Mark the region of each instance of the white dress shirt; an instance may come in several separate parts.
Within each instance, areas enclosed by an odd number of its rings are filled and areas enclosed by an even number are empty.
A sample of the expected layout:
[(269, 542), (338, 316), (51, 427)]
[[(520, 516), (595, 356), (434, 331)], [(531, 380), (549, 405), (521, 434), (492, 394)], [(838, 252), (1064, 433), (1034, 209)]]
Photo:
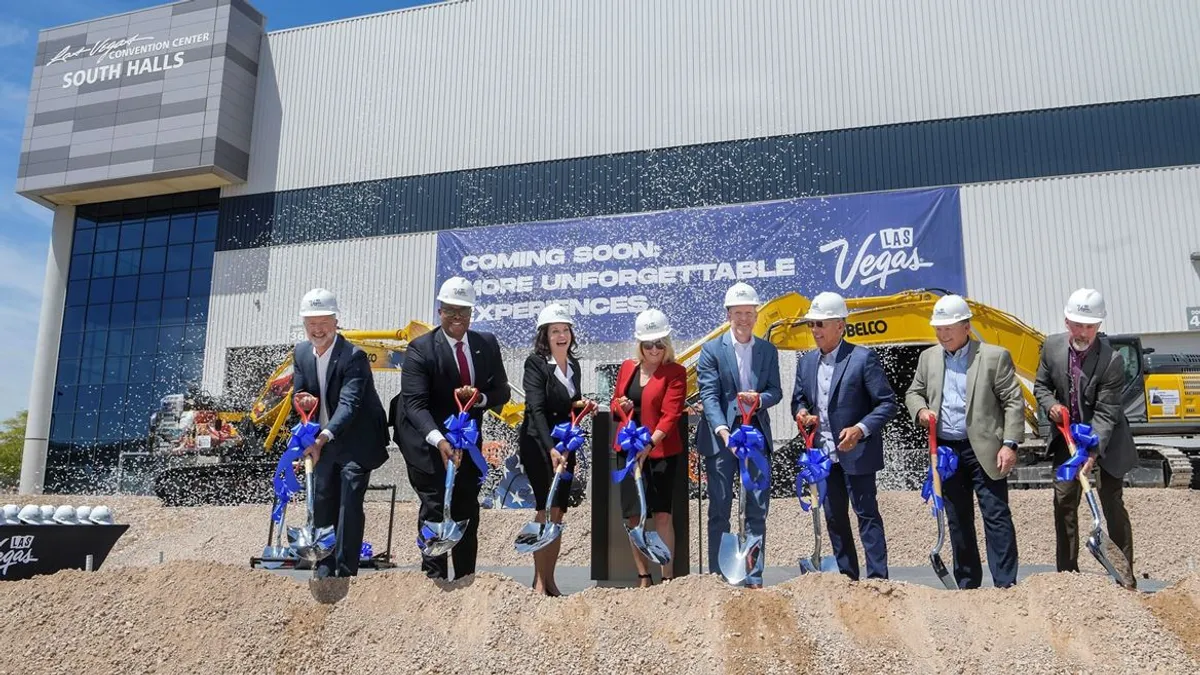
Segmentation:
[[(841, 347), (841, 342), (829, 353), (820, 353), (817, 372), (817, 404), (820, 427), (820, 437), (824, 451), (828, 453), (833, 462), (838, 462), (837, 442), (834, 436), (828, 412), (828, 408), (830, 400), (833, 374), (836, 364), (836, 356)], [(854, 425), (861, 430), (865, 439), (869, 435), (869, 431), (861, 422)]]
[[(466, 332), (461, 340), (455, 339), (442, 332), (450, 347), (452, 360), (458, 373), (457, 344), (462, 341), (464, 355), (468, 365), (471, 385), (475, 386), (475, 369), (471, 347)], [(436, 448), (445, 437), (443, 433), (435, 427), (426, 437), (426, 442)], [(487, 396), (480, 391), (478, 399), (474, 407), (486, 407)]]
[(564, 387), (572, 399), (576, 394), (576, 390), (572, 379), (574, 373), (569, 361), (567, 363), (567, 369), (565, 375), (562, 369), (558, 367), (554, 357), (551, 356), (547, 358), (547, 363), (554, 366), (553, 371), (556, 378)]
[(326, 350), (324, 354), (320, 354), (314, 345), (313, 351), (316, 362), (316, 367), (319, 390), (319, 422), (322, 428), (321, 435), (326, 437), (327, 441), (333, 441), (333, 434), (327, 427), (330, 417), (326, 401), (326, 387), (328, 367), (333, 352), (341, 335), (335, 335), (334, 340)]
[[(739, 391), (754, 391), (754, 385), (752, 363), (753, 346), (756, 339), (752, 334), (750, 341), (744, 343), (739, 341), (731, 334), (736, 363)], [(715, 428), (714, 433), (719, 435), (722, 430), (730, 430), (726, 424)]]

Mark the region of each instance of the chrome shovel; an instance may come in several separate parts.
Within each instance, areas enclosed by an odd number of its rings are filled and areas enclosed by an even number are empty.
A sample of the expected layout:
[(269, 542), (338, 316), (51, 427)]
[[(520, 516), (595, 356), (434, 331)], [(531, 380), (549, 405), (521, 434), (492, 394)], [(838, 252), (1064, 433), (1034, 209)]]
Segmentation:
[(811, 509), (813, 524), (814, 540), (813, 551), (810, 557), (800, 559), (799, 563), (802, 574), (822, 572), (840, 572), (835, 556), (830, 555), (826, 556), (821, 556), (823, 534), (822, 523), (822, 512), (823, 508), (820, 503), (817, 485), (809, 485), (808, 490), (812, 505)]
[(554, 499), (564, 469), (561, 467), (556, 470), (548, 492), (546, 503), (547, 508), (545, 514), (546, 522), (542, 523), (532, 521), (523, 526), (515, 538), (514, 547), (519, 553), (526, 554), (537, 552), (557, 539), (560, 535), (564, 526), (560, 523), (551, 522), (549, 511)]
[[(1136, 582), (1130, 562), (1123, 552), (1110, 540), (1103, 536), (1103, 521), (1097, 493), (1081, 466), (1077, 476), (1087, 501), (1092, 518), (1091, 532), (1086, 541), (1087, 548), (1108, 574), (1123, 588), (1136, 588)], [(1072, 457), (1077, 453), (1077, 446), (1071, 433), (1068, 414), (1064, 411), (1058, 425)]]
[(759, 564), (761, 556), (763, 540), (760, 535), (746, 534), (746, 511), (747, 491), (745, 485), (738, 481), (739, 489), (739, 531), (736, 535), (728, 532), (722, 533), (718, 555), (718, 560), (721, 572), (728, 582), (735, 585), (742, 583)]
[(333, 525), (318, 528), (314, 526), (314, 498), (315, 488), (313, 470), (313, 462), (311, 456), (304, 456), (307, 520), (305, 527), (288, 527), (288, 539), (290, 548), (302, 559), (315, 563), (325, 558), (333, 552), (336, 542), (336, 533)]
[[(823, 572), (840, 572), (835, 556), (821, 556), (823, 533), (823, 508), (820, 498), (819, 489), (817, 483), (810, 483), (807, 488), (811, 506), (810, 508), (813, 524), (813, 532), (814, 540), (813, 551), (810, 557), (799, 559), (801, 574)], [(801, 432), (804, 436), (807, 449), (813, 449), (817, 428), (814, 424), (808, 429), (801, 428)]]
[(671, 559), (670, 550), (657, 532), (644, 530), (647, 517), (647, 507), (640, 463), (635, 465), (634, 476), (640, 507), (640, 516), (638, 525), (631, 527), (626, 523), (626, 528), (633, 545), (648, 559), (660, 565), (666, 565)]
[(937, 526), (937, 537), (936, 542), (929, 555), (930, 565), (947, 590), (958, 590), (957, 582), (946, 566), (940, 554), (945, 542), (946, 522), (941, 477), (938, 468), (937, 421), (936, 415), (931, 415), (929, 421), (928, 438), (934, 500), (944, 506), (934, 509)]
[(291, 553), (290, 548), (283, 546), (282, 541), (283, 534), (285, 530), (287, 507), (286, 501), (283, 505), (279, 524), (274, 531), (274, 544), (265, 546), (263, 550), (262, 558), (263, 558), (262, 566), (267, 569), (276, 569), (281, 568), (284, 564), (283, 559), (287, 558)]
[(427, 520), (422, 522), (421, 531), (424, 555), (432, 557), (440, 556), (449, 552), (463, 537), (469, 521), (456, 521), (451, 518), (451, 500), (456, 472), (456, 468), (453, 460), (446, 463), (446, 476), (444, 488), (443, 511), (443, 521), (435, 521)]

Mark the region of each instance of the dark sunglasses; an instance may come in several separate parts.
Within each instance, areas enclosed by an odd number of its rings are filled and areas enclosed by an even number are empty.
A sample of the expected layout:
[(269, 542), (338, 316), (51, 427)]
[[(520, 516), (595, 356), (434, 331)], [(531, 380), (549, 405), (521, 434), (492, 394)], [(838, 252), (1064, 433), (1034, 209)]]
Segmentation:
[(666, 344), (661, 340), (650, 342), (642, 342), (641, 346), (643, 350), (662, 350), (666, 348)]
[(812, 321), (807, 321), (809, 328), (822, 328), (825, 326), (825, 322), (820, 320), (816, 320)]

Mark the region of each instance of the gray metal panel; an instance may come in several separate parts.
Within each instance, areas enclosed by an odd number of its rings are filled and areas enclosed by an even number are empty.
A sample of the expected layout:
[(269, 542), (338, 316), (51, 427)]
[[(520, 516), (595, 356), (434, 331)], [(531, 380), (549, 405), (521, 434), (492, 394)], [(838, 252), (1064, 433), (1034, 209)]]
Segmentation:
[(214, 258), (203, 384), (212, 392), (223, 391), (226, 351), (230, 347), (279, 344), (302, 338), (302, 329), (294, 307), (306, 289), (321, 285), (337, 293), (340, 299), (339, 324), (348, 328), (400, 328), (411, 319), (433, 320), (436, 234), (421, 234), (371, 238), (316, 245), (283, 246), (217, 253)]
[(1104, 294), (1110, 316), (1102, 328), (1108, 332), (1161, 332), (1186, 330), (1184, 307), (1200, 304), (1200, 277), (1189, 254), (1200, 248), (1200, 167), (988, 184), (963, 188), (961, 198), (968, 293), (975, 299), (1010, 312), (1045, 333), (1063, 331), (1063, 306), (1070, 293), (1080, 287), (1094, 287)]
[(1182, 0), (1138, 4), (1124, 0), (1015, 0), (1003, 3), (865, 2), (830, 3), (765, 0), (738, 3), (725, 0), (560, 0), (556, 2), (492, 0), (441, 4), (268, 34), (263, 51), (255, 125), (254, 172), (247, 184), (226, 189), (227, 195), (261, 192), (787, 134), (1200, 93), (1200, 51), (1193, 46), (1200, 31), (1200, 3)]

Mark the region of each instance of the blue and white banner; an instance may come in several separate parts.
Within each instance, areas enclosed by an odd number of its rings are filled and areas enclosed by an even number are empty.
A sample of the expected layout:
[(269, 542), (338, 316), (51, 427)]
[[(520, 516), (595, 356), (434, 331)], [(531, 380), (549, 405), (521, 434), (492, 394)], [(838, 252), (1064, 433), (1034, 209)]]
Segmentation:
[(751, 284), (765, 300), (794, 291), (809, 297), (832, 289), (848, 297), (884, 295), (910, 289), (935, 288), (966, 293), (958, 187), (825, 197), (444, 231), (438, 233), (437, 284), (457, 274), (474, 282), (479, 297), (471, 327), (495, 333), (504, 345), (531, 345), (538, 311), (551, 301), (566, 304), (574, 315), (579, 339), (594, 342), (631, 341), (635, 314), (651, 306), (666, 312), (679, 339), (698, 339), (724, 320), (724, 291), (738, 280)]

